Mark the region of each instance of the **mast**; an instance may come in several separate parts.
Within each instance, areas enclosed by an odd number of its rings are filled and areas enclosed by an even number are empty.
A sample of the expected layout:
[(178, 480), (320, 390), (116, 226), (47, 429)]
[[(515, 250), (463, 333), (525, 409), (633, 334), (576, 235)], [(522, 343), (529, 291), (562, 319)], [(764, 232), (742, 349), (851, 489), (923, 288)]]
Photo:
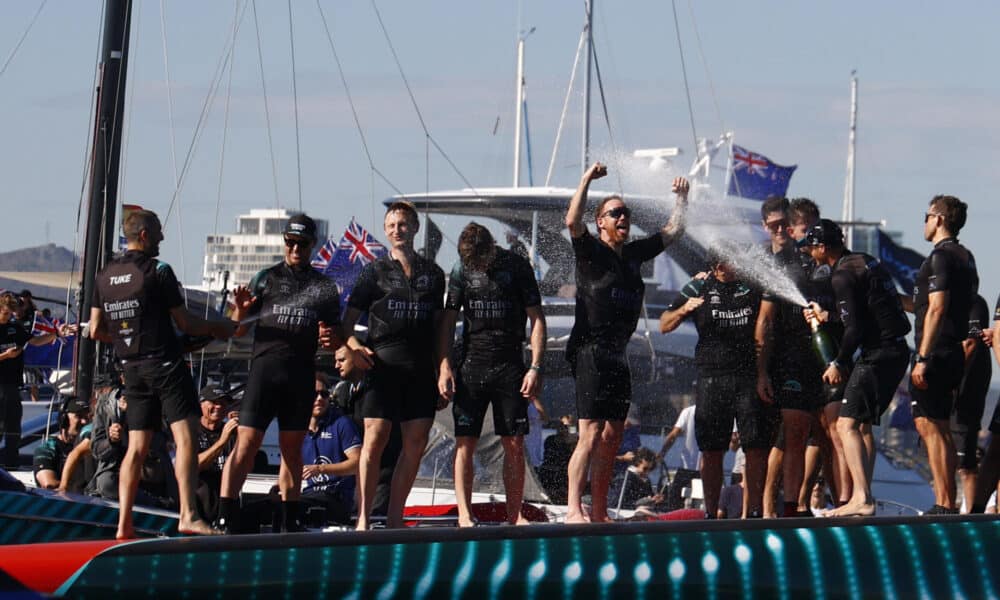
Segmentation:
[(853, 248), (854, 219), (855, 173), (856, 127), (857, 123), (858, 95), (858, 79), (856, 75), (856, 71), (852, 70), (851, 75), (851, 100), (848, 157), (847, 162), (847, 170), (842, 211), (842, 221), (846, 224), (845, 243), (848, 248)]
[(586, 0), (586, 46), (584, 78), (582, 158), (581, 173), (585, 172), (589, 166), (590, 117), (591, 77), (593, 50), (593, 30), (592, 26), (593, 12), (593, 0)]
[[(89, 185), (90, 191), (85, 243), (80, 305), (80, 321), (89, 319), (97, 271), (105, 265), (114, 247), (115, 223), (125, 92), (132, 0), (106, 0), (102, 47), (99, 71), (92, 154), (93, 159)], [(80, 398), (90, 398), (97, 356), (97, 344), (88, 337), (79, 336), (74, 389)]]
[(517, 48), (516, 101), (514, 147), (513, 187), (520, 187), (521, 153), (521, 136), (523, 112), (524, 68), (524, 50), (526, 34), (522, 33), (518, 38)]

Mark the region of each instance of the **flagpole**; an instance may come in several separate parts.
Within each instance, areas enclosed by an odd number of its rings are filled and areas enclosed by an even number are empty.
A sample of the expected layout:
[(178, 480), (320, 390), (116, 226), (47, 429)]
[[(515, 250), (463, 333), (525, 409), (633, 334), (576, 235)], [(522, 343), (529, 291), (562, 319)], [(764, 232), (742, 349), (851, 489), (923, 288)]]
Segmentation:
[[(729, 137), (727, 163), (726, 174), (724, 186), (724, 193), (726, 197), (730, 196), (729, 190), (732, 179), (733, 160), (733, 156), (734, 134), (730, 132)], [(737, 195), (740, 196), (739, 184), (737, 179), (735, 183), (737, 187)]]
[(845, 242), (848, 249), (853, 247), (854, 219), (855, 184), (855, 168), (856, 134), (858, 99), (858, 80), (855, 69), (851, 71), (851, 97), (850, 120), (847, 166), (847, 171), (842, 209), (842, 221), (847, 224), (845, 235)]

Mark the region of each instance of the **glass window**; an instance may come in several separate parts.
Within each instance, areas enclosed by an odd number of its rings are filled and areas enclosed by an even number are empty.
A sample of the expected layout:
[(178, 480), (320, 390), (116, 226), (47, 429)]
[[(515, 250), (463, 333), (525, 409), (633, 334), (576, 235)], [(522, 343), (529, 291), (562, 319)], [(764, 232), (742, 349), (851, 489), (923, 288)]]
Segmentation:
[(265, 235), (275, 235), (283, 233), (283, 232), (287, 219), (267, 219), (265, 222)]
[(239, 220), (239, 233), (244, 234), (258, 235), (260, 232), (260, 220), (255, 218), (244, 218)]

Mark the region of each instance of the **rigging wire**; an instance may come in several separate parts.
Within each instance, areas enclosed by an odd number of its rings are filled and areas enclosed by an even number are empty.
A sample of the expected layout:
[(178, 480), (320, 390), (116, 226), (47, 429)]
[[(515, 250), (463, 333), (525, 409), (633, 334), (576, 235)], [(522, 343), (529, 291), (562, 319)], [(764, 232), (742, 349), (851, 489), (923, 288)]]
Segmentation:
[(593, 54), (594, 67), (600, 95), (603, 113), (612, 149), (612, 160), (616, 163), (613, 169), (616, 175), (619, 194), (623, 194), (623, 183), (621, 173), (623, 169), (622, 160), (622, 156), (615, 141), (610, 119), (600, 67), (597, 55), (596, 46), (592, 40), (591, 45), (591, 50)]
[(397, 53), (394, 47), (375, 0), (371, 0), (371, 4), (376, 16), (378, 22), (401, 77), (426, 138), (426, 142), (435, 148), (463, 181), (469, 189), (476, 190), (472, 184), (465, 176), (444, 150), (432, 136), (427, 127), (412, 90), (404, 72)]
[(694, 145), (697, 153), (698, 143), (698, 139), (695, 126), (695, 122), (691, 97), (685, 63), (678, 18), (677, 19), (676, 0), (671, 1), (674, 19), (675, 29), (679, 52), (689, 115)]
[(289, 38), (291, 50), (292, 84), (293, 96), (293, 107), (295, 127), (296, 156), (298, 207), (301, 212), (302, 208), (302, 183), (301, 162), (299, 118), (297, 88), (294, 35), (292, 13), (292, 0), (288, 0), (289, 34)]
[(251, 5), (256, 34), (258, 61), (264, 104), (268, 149), (272, 172), (272, 180), (274, 191), (275, 208), (278, 208), (280, 204), (280, 199), (278, 187), (277, 167), (275, 157), (269, 106), (266, 80), (264, 72), (262, 52), (262, 47), (259, 23), (256, 8), (256, 0), (252, 0)]
[(726, 131), (725, 123), (723, 118), (715, 89), (703, 48), (702, 43), (691, 0), (688, 0), (688, 8), (693, 27), (693, 29), (696, 39), (699, 56), (705, 72), (713, 102), (714, 109), (722, 131)]
[[(116, 205), (116, 214), (123, 214), (123, 199), (128, 197), (127, 192), (129, 179), (127, 166), (132, 132), (132, 117), (134, 113), (135, 90), (137, 78), (133, 77), (127, 80), (126, 102), (127, 106), (123, 124), (123, 139), (121, 153), (119, 192)], [(136, 0), (135, 5), (137, 10), (134, 22), (141, 25), (142, 10), (143, 4), (142, 0)], [(142, 36), (138, 36), (131, 41), (130, 52), (134, 55), (138, 55), (139, 45)]]
[(48, 0), (42, 0), (27, 26), (0, 68), (0, 77), (4, 74), (34, 25)]
[(551, 181), (557, 156), (562, 133), (572, 93), (579, 64), (580, 57), (587, 38), (587, 29), (585, 27), (581, 34), (577, 49), (575, 55), (570, 78), (557, 130), (544, 185), (549, 186)]

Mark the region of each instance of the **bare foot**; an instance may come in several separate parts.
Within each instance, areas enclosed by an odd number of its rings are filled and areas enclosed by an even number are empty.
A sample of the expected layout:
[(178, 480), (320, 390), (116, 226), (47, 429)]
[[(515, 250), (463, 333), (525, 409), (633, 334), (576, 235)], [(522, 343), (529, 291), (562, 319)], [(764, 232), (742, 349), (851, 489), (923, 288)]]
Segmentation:
[(136, 538), (134, 528), (130, 527), (123, 529), (120, 525), (116, 533), (116, 540), (128, 540)]
[(476, 523), (473, 519), (469, 518), (465, 518), (459, 517), (457, 524), (459, 528), (475, 527)]
[(564, 523), (568, 523), (573, 524), (590, 523), (591, 521), (588, 515), (581, 512), (574, 511), (567, 513)]
[(199, 519), (186, 523), (180, 523), (178, 526), (178, 533), (185, 535), (221, 535), (223, 532), (210, 526), (210, 525)]
[(529, 525), (532, 523), (524, 517), (525, 516), (519, 514), (517, 518), (513, 523), (515, 525), (521, 526), (525, 525)]
[(871, 516), (875, 514), (876, 508), (874, 502), (862, 502), (851, 502), (837, 509), (837, 516)]
[(358, 531), (366, 531), (370, 528), (366, 520), (359, 518), (357, 522), (355, 530)]

